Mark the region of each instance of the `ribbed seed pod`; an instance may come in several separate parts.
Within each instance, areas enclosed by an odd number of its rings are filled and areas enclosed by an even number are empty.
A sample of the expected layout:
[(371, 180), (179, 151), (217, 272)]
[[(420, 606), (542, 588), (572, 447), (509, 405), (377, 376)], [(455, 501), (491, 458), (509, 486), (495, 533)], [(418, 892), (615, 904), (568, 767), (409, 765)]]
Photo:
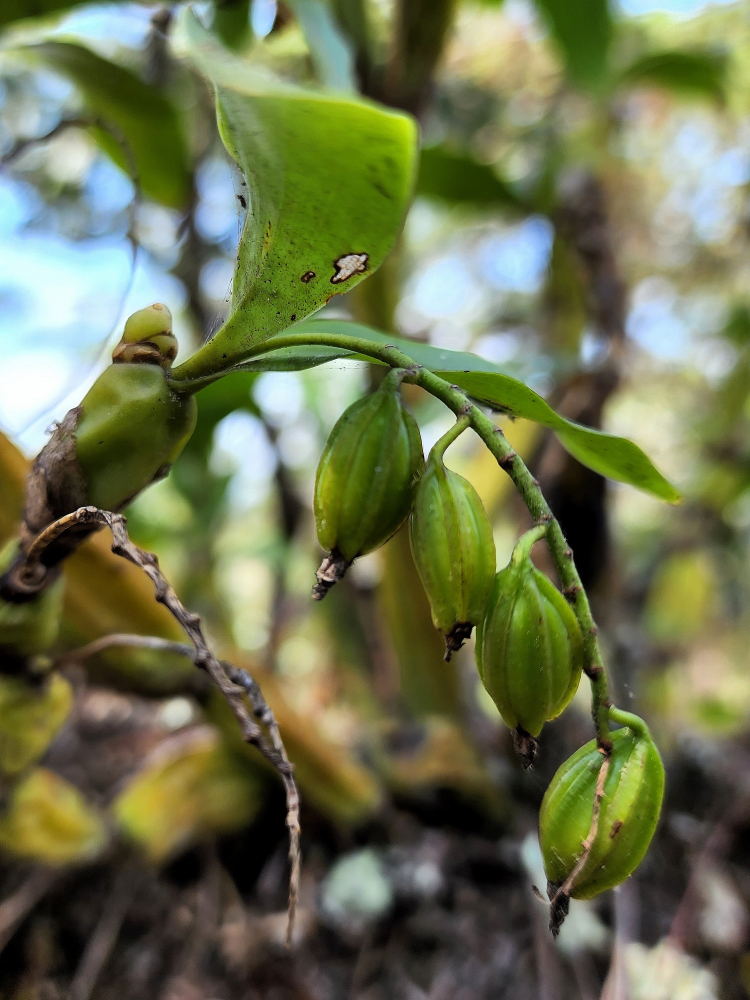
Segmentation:
[(532, 764), (536, 750), (536, 740), (545, 722), (558, 716), (570, 702), (579, 684), (583, 659), (583, 642), (576, 618), (564, 598), (543, 573), (535, 568), (530, 557), (531, 546), (545, 534), (546, 528), (542, 526), (529, 531), (518, 541), (508, 566), (497, 574), (477, 637), (477, 660), (480, 677), (507, 725), (513, 730), (516, 749), (527, 767)]
[(320, 600), (341, 577), (354, 559), (376, 549), (391, 537), (405, 521), (411, 508), (417, 481), (424, 468), (422, 443), (417, 424), (402, 402), (399, 388), (404, 372), (390, 371), (376, 392), (356, 402), (346, 410), (334, 427), (327, 442), (317, 470), (314, 497), (314, 508), (318, 538), (322, 548), (329, 552), (317, 572), (317, 583), (313, 589), (313, 598)]
[(457, 434), (451, 431), (433, 447), (417, 489), (410, 522), (410, 539), (413, 558), (429, 601), (434, 626), (445, 635), (446, 661), (470, 635), (472, 628), (481, 622), (495, 575), (496, 552), (491, 524), (477, 491), (467, 480), (446, 468), (443, 462), (444, 451)]
[[(612, 751), (599, 808), (596, 834), (585, 860), (583, 843), (590, 834), (597, 781), (604, 759), (594, 740), (583, 746), (558, 769), (544, 796), (539, 819), (540, 841), (550, 898), (554, 900), (559, 887), (566, 886), (558, 902), (567, 910), (567, 897), (588, 899), (623, 882), (635, 869), (644, 857), (657, 826), (664, 792), (664, 768), (658, 751), (644, 722), (636, 716), (611, 708), (610, 718), (626, 727), (612, 733)], [(565, 885), (572, 873), (571, 885)], [(583, 859), (580, 870), (574, 871)]]

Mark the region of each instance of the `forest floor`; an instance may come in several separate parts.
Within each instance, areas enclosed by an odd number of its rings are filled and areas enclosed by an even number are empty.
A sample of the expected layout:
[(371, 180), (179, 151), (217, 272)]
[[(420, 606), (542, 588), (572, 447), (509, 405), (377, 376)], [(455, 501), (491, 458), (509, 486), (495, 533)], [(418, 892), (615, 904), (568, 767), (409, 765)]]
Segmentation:
[[(750, 991), (750, 752), (743, 745), (687, 740), (668, 754), (668, 794), (662, 823), (645, 863), (624, 887), (587, 904), (574, 904), (567, 928), (556, 945), (547, 928), (547, 910), (531, 887), (541, 879), (535, 833), (536, 809), (557, 762), (587, 737), (582, 719), (549, 725), (535, 770), (524, 775), (504, 738), (492, 750), (508, 778), (506, 792), (512, 805), (506, 821), (490, 820), (454, 791), (435, 788), (390, 802), (364, 827), (343, 833), (309, 807), (303, 806), (303, 862), (300, 904), (293, 950), (283, 948), (287, 867), (282, 789), (271, 794), (261, 815), (246, 831), (192, 848), (160, 871), (120, 848), (86, 868), (55, 871), (4, 861), (0, 870), (0, 995), (6, 1000), (416, 1000), (594, 1000), (604, 993), (608, 1000), (704, 1000), (747, 997)], [(76, 711), (44, 762), (103, 803), (165, 735), (153, 702), (100, 689), (79, 687)], [(671, 958), (650, 949), (668, 937)]]

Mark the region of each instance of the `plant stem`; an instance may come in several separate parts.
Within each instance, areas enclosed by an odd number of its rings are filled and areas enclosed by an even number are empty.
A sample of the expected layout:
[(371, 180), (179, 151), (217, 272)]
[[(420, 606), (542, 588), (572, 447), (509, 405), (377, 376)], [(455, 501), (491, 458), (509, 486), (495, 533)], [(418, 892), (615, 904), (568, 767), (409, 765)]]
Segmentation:
[(541, 491), (538, 483), (520, 457), (514, 451), (499, 427), (457, 386), (453, 385), (416, 363), (402, 351), (389, 345), (380, 345), (366, 339), (339, 334), (281, 334), (257, 345), (249, 356), (288, 347), (316, 345), (338, 347), (379, 361), (392, 367), (409, 369), (403, 380), (418, 385), (440, 400), (460, 418), (467, 417), (472, 427), (516, 486), (535, 523), (547, 525), (547, 540), (562, 587), (562, 592), (571, 604), (580, 626), (584, 644), (584, 670), (591, 684), (592, 696), (592, 714), (599, 748), (608, 756), (612, 746), (609, 727), (609, 700), (607, 680), (597, 636), (598, 631), (569, 546)]
[(458, 418), (454, 424), (435, 444), (429, 453), (431, 457), (442, 459), (446, 450), (471, 424), (470, 420), (468, 416), (463, 416)]
[(525, 533), (517, 542), (513, 550), (511, 557), (511, 562), (517, 566), (524, 558), (529, 558), (531, 550), (535, 544), (547, 535), (548, 525), (548, 521), (536, 526)]

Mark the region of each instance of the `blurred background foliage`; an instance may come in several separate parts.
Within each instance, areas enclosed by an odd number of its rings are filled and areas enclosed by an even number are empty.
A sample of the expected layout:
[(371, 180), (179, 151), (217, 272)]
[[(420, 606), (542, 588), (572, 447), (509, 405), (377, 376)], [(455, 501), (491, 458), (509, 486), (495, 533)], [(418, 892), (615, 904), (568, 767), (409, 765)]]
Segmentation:
[[(197, 430), (169, 477), (138, 498), (127, 513), (134, 540), (155, 552), (186, 604), (202, 614), (214, 644), (256, 674), (280, 723), (302, 787), (305, 864), (300, 935), (317, 942), (319, 991), (306, 992), (274, 968), (255, 992), (227, 985), (230, 996), (459, 996), (547, 996), (617, 997), (750, 996), (750, 756), (750, 264), (750, 5), (746, 2), (530, 0), (219, 0), (197, 6), (225, 46), (291, 80), (360, 93), (417, 115), (423, 144), (416, 196), (398, 246), (379, 272), (326, 312), (493, 360), (543, 394), (566, 417), (633, 438), (684, 494), (676, 508), (586, 471), (537, 424), (502, 421), (510, 442), (532, 466), (566, 532), (595, 605), (618, 705), (645, 715), (666, 755), (669, 793), (660, 837), (642, 869), (614, 898), (575, 907), (556, 951), (547, 940), (529, 882), (541, 885), (533, 812), (557, 763), (590, 736), (585, 685), (567, 716), (548, 727), (537, 772), (522, 777), (495, 709), (479, 688), (470, 646), (445, 665), (403, 530), (381, 551), (360, 560), (321, 606), (308, 600), (318, 556), (310, 507), (316, 460), (337, 417), (379, 377), (361, 363), (340, 361), (304, 373), (233, 374), (200, 393)], [(101, 370), (128, 313), (155, 299), (170, 305), (184, 359), (226, 316), (245, 190), (218, 137), (210, 93), (169, 47), (173, 9), (145, 4), (4, 0), (0, 15), (0, 424), (0, 539), (10, 538), (20, 510), (26, 461)], [(165, 940), (146, 974), (125, 954), (117, 974), (133, 996), (212, 996), (204, 967), (179, 971), (197, 992), (173, 986), (181, 905), (198, 949), (219, 949), (231, 984), (258, 969), (258, 949), (278, 940), (283, 893), (283, 813), (279, 789), (186, 659), (149, 650), (107, 649), (68, 669), (76, 707), (40, 769), (18, 786), (0, 824), (5, 893), (32, 901), (0, 917), (0, 942), (22, 925), (5, 977), (20, 1000), (80, 959), (72, 996), (86, 998), (85, 962), (99, 919), (60, 908), (62, 932), (52, 932), (49, 914), (27, 919), (41, 897), (60, 890), (58, 864), (99, 857), (85, 888), (119, 929), (131, 904), (133, 844), (161, 868)], [(70, 560), (61, 654), (114, 631), (181, 638), (134, 568), (113, 562), (99, 537)], [(480, 444), (465, 434), (450, 451), (449, 464), (475, 484), (493, 520), (500, 567), (527, 522), (507, 480)], [(439, 905), (457, 942), (420, 953), (419, 932), (398, 923)], [(428, 448), (452, 421), (435, 400), (405, 387)], [(22, 797), (41, 803), (33, 835), (17, 819)], [(115, 863), (101, 858), (115, 820), (122, 832)], [(65, 830), (56, 822), (55, 802), (76, 798)], [(132, 927), (127, 946), (151, 954)], [(220, 944), (199, 928), (220, 924)], [(387, 951), (397, 926), (405, 943)], [(43, 865), (19, 869), (17, 855)]]

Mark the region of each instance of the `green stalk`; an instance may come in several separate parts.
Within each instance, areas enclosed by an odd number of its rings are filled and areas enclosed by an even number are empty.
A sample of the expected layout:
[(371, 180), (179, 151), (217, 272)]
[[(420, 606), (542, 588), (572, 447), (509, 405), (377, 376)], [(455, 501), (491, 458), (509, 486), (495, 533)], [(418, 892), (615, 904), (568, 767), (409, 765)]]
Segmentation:
[(405, 353), (389, 345), (379, 345), (365, 339), (344, 334), (282, 334), (255, 346), (248, 357), (287, 347), (318, 345), (336, 347), (375, 359), (391, 367), (409, 369), (403, 380), (418, 385), (440, 400), (460, 418), (466, 417), (475, 431), (513, 482), (536, 523), (547, 526), (547, 540), (562, 587), (562, 591), (571, 604), (580, 626), (584, 643), (584, 671), (589, 679), (592, 692), (592, 713), (598, 745), (608, 755), (612, 746), (609, 727), (609, 701), (607, 678), (597, 637), (598, 631), (569, 546), (541, 491), (538, 483), (520, 457), (516, 454), (498, 426), (457, 387), (417, 364)]
[(548, 524), (545, 522), (531, 529), (522, 536), (515, 545), (511, 558), (513, 564), (518, 565), (522, 560), (530, 555), (531, 550), (535, 544), (547, 535)]
[(446, 450), (458, 437), (465, 430), (470, 426), (470, 421), (467, 415), (458, 418), (454, 424), (435, 444), (431, 450), (430, 455), (442, 459)]

